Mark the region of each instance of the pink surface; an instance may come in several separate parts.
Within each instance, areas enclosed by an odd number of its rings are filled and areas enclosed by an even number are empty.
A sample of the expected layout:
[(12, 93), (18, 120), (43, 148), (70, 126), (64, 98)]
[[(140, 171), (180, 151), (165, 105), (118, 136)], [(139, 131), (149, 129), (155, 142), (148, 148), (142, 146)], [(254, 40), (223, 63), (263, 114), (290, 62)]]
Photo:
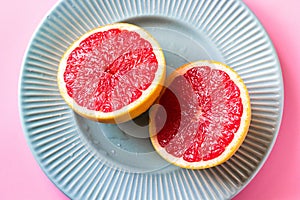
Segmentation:
[[(0, 85), (1, 89), (0, 108), (0, 158), (1, 162), (0, 169), (0, 199), (7, 200), (13, 199), (48, 200), (61, 200), (68, 199), (44, 174), (34, 159), (26, 143), (21, 126), (18, 109), (18, 80), (23, 56), (31, 36), (41, 20), (57, 1), (53, 0), (42, 1), (38, 0), (29, 0), (23, 1), (11, 0), (1, 4), (0, 13), (1, 35), (0, 40), (1, 74)], [(268, 32), (278, 53), (282, 68), (285, 86), (285, 106), (281, 128), (274, 148), (262, 169), (248, 186), (234, 198), (235, 200), (285, 199), (289, 200), (300, 199), (300, 117), (299, 113), (300, 87), (300, 28), (299, 24), (300, 18), (300, 1), (294, 0), (243, 0), (257, 16)]]

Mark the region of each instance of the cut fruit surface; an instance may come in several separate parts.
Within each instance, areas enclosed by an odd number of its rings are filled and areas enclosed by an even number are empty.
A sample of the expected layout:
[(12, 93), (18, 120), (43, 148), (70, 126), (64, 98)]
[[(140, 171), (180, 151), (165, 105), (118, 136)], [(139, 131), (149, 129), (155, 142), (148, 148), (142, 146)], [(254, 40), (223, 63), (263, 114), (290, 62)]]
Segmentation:
[(165, 78), (166, 66), (163, 53), (159, 45), (156, 41), (150, 34), (140, 27), (131, 24), (123, 23), (118, 23), (103, 26), (86, 33), (71, 45), (63, 56), (59, 65), (58, 74), (58, 84), (61, 95), (70, 107), (78, 114), (96, 121), (110, 123), (119, 123), (124, 122), (136, 117), (146, 111), (159, 95)]
[(250, 98), (246, 87), (239, 75), (232, 69), (224, 64), (213, 61), (199, 61), (187, 64), (177, 69), (168, 77), (165, 88), (157, 101), (157, 105), (153, 107), (150, 112), (150, 124), (149, 129), (152, 143), (156, 151), (165, 159), (169, 162), (184, 168), (201, 169), (216, 166), (226, 161), (232, 156), (242, 143), (248, 131), (251, 118)]

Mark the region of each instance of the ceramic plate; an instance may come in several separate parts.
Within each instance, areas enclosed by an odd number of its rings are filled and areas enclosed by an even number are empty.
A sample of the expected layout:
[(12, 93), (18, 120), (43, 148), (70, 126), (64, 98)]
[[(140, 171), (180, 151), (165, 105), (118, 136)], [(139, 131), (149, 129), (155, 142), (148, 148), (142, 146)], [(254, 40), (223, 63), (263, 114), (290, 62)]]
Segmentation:
[[(230, 199), (244, 188), (261, 168), (272, 148), (278, 132), (283, 105), (283, 86), (281, 70), (276, 53), (269, 38), (260, 23), (244, 3), (238, 0), (221, 1), (215, 0), (198, 0), (194, 1), (176, 0), (126, 0), (122, 1), (112, 0), (65, 0), (59, 2), (44, 19), (34, 35), (25, 56), (20, 81), (19, 103), (24, 130), (28, 143), (36, 159), (49, 178), (71, 199), (152, 199)], [(134, 120), (122, 125), (108, 125), (90, 121), (77, 115), (66, 105), (59, 92), (56, 80), (57, 67), (61, 57), (72, 42), (86, 32), (96, 27), (115, 22), (129, 22), (145, 28), (158, 40), (165, 54), (169, 72), (187, 62), (205, 59), (211, 59), (223, 62), (234, 68), (243, 79), (249, 90), (252, 109), (252, 120), (249, 132), (243, 144), (232, 158), (220, 166), (204, 170), (186, 170), (168, 164), (155, 153), (149, 141), (147, 129), (147, 113)]]

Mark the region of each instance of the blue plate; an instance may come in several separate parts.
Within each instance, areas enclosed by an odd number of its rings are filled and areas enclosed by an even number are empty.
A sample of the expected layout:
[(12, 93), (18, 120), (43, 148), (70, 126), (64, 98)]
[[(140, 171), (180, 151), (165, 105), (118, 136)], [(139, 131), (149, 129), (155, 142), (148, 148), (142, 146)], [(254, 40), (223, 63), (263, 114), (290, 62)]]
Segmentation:
[[(182, 0), (126, 0), (122, 1), (112, 0), (65, 0), (59, 2), (42, 22), (31, 41), (24, 60), (20, 82), (19, 99), (21, 115), (26, 138), (37, 161), (50, 179), (69, 197), (73, 199), (200, 199), (230, 199), (246, 186), (260, 169), (270, 152), (276, 139), (281, 120), (283, 105), (283, 86), (281, 70), (276, 53), (269, 38), (260, 23), (242, 1), (236, 0), (225, 1), (211, 0), (186, 1)], [(56, 81), (57, 67), (63, 54), (73, 41), (86, 32), (96, 27), (115, 22), (129, 22), (145, 28), (158, 40), (165, 54), (169, 72), (187, 62), (198, 60), (211, 59), (223, 62), (232, 67), (243, 78), (250, 94), (252, 110), (252, 120), (249, 132), (243, 144), (233, 157), (222, 165), (204, 170), (187, 170), (170, 165), (160, 158), (153, 149), (148, 137), (147, 114), (143, 115), (133, 121), (120, 125), (111, 125), (92, 122), (75, 114), (65, 103), (60, 95)]]

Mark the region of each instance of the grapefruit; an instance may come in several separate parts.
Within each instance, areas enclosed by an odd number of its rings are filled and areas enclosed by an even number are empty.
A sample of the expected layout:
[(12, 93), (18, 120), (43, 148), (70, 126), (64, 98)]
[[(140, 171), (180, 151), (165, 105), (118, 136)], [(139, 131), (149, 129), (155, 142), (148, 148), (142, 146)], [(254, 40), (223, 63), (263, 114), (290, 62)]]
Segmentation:
[(248, 131), (251, 117), (250, 98), (246, 87), (239, 75), (234, 70), (222, 63), (213, 61), (198, 61), (184, 65), (176, 70), (166, 79), (166, 86), (157, 101), (155, 106), (150, 110), (150, 120), (149, 129), (151, 141), (155, 149), (164, 159), (173, 164), (183, 168), (196, 169), (201, 169), (216, 166), (228, 160), (236, 151), (242, 143)]
[(60, 93), (68, 105), (78, 114), (85, 117), (96, 121), (108, 123), (119, 123), (124, 122), (136, 117), (146, 111), (153, 103), (160, 93), (165, 78), (166, 68), (165, 59), (161, 48), (156, 40), (147, 32), (142, 28), (132, 24), (124, 23), (116, 23), (103, 26), (95, 29), (84, 34), (69, 47), (63, 56), (59, 65), (57, 79)]

